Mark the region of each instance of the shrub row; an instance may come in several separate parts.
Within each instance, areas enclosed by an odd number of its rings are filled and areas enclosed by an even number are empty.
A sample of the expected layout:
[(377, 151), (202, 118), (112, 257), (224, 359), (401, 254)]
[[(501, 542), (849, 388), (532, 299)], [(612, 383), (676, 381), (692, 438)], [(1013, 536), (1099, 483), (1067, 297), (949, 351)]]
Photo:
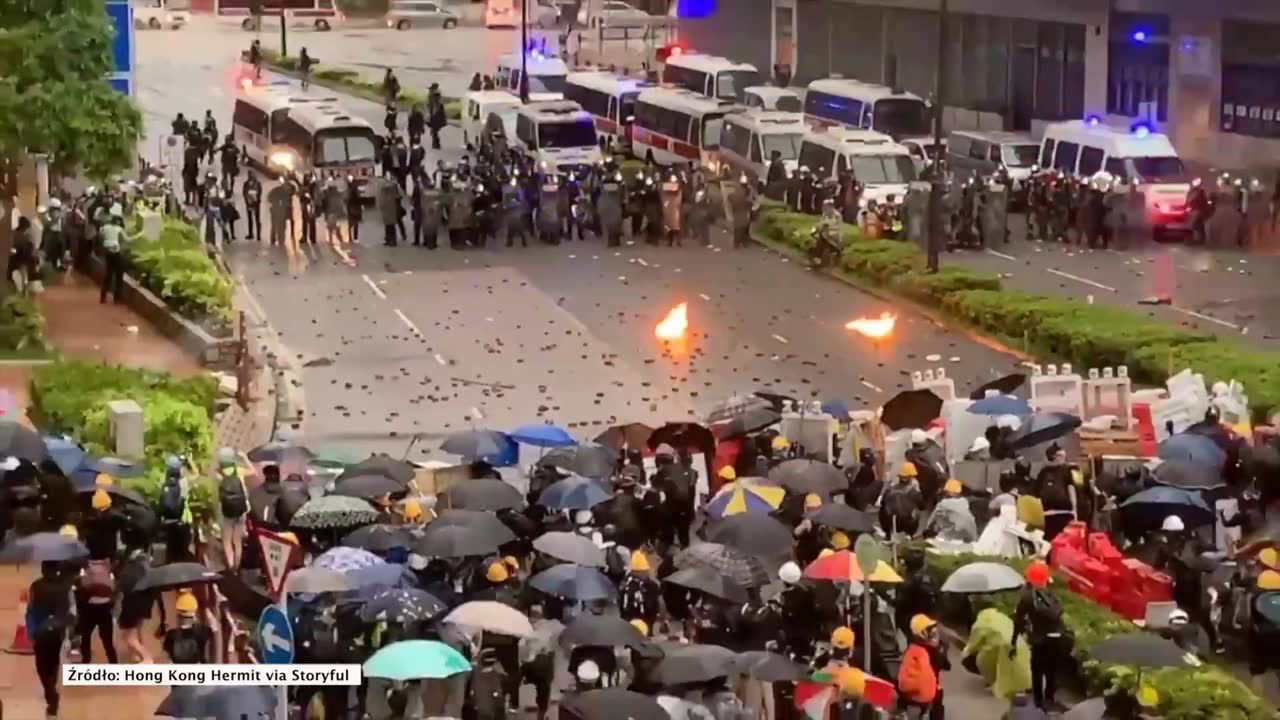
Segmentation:
[[(1244, 384), (1255, 415), (1261, 416), (1280, 404), (1280, 354), (1253, 349), (1229, 339), (1218, 339), (1208, 333), (1177, 327), (1145, 314), (1114, 307), (1005, 289), (997, 276), (960, 267), (947, 267), (934, 274), (927, 271), (925, 254), (915, 245), (904, 241), (866, 239), (854, 225), (842, 226), (842, 271), (860, 283), (887, 290), (1039, 357), (1070, 363), (1079, 368), (1126, 364), (1136, 381), (1161, 386), (1169, 374), (1189, 367), (1212, 381), (1240, 380)], [(813, 243), (810, 233), (817, 221), (814, 216), (787, 212), (782, 206), (771, 203), (762, 208), (755, 230), (760, 237), (804, 251)]]
[[(1253, 692), (1249, 686), (1222, 667), (1210, 663), (1194, 668), (1177, 668), (1143, 671), (1140, 681), (1155, 688), (1159, 697), (1158, 714), (1167, 720), (1259, 720), (1273, 716), (1265, 701)], [(1139, 678), (1135, 668), (1127, 666), (1105, 665), (1091, 659), (1090, 650), (1099, 642), (1115, 635), (1137, 632), (1138, 628), (1131, 622), (1087, 598), (1067, 589), (1059, 577), (1055, 582), (1053, 591), (1063, 606), (1065, 624), (1075, 637), (1074, 655), (1079, 664), (1090, 695), (1095, 696), (1109, 690), (1136, 691)], [(973, 561), (989, 561), (1007, 564), (1022, 572), (1028, 562), (1024, 560), (963, 554), (943, 555), (928, 553), (925, 565), (940, 585), (956, 569)], [(1007, 592), (983, 596), (992, 605), (1012, 618), (1019, 597), (1017, 593)]]
[(159, 238), (154, 240), (138, 239), (129, 243), (126, 249), (130, 263), (140, 283), (157, 295), (174, 311), (193, 320), (223, 324), (230, 323), (233, 313), (232, 296), (233, 290), (232, 281), (209, 255), (195, 227), (181, 220), (165, 219)]
[(47, 350), (45, 340), (45, 319), (40, 307), (33, 296), (11, 292), (0, 300), (0, 355), (41, 355)]
[[(311, 79), (314, 84), (340, 90), (364, 99), (380, 103), (384, 101), (381, 82), (365, 80), (357, 70), (341, 67), (325, 67), (313, 70)], [(298, 72), (297, 58), (292, 56), (281, 56), (273, 50), (263, 48), (264, 65), (282, 73), (296, 76)], [(462, 108), (462, 101), (455, 98), (445, 98), (445, 109), (447, 120), (456, 121), (461, 120)], [(410, 90), (402, 90), (399, 97), (403, 104), (413, 105), (426, 103), (426, 95)]]
[[(120, 480), (124, 484), (139, 490), (152, 502), (158, 498), (164, 474), (165, 460), (170, 454), (186, 457), (198, 468), (204, 468), (214, 452), (215, 426), (213, 421), (218, 384), (213, 377), (204, 374), (180, 380), (167, 372), (76, 360), (60, 360), (34, 369), (29, 382), (30, 404), (29, 415), (33, 423), (47, 432), (67, 434), (77, 439), (93, 453), (110, 454), (110, 423), (107, 402), (131, 398), (143, 408), (146, 474), (142, 477)], [(202, 521), (213, 518), (212, 492), (207, 483), (191, 483), (192, 512)]]

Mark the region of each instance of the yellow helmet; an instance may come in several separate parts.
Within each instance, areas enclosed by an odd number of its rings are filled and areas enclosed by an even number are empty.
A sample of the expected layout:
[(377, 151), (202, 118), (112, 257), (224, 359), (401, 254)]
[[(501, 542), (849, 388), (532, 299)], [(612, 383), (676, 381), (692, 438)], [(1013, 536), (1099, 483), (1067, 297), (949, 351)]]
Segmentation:
[(1280, 590), (1280, 572), (1268, 569), (1262, 572), (1257, 579), (1257, 587), (1261, 590)]
[(822, 506), (822, 500), (821, 496), (815, 493), (808, 493), (804, 499), (804, 505), (805, 509), (809, 510), (818, 508)]
[(899, 477), (908, 477), (913, 478), (918, 477), (918, 470), (912, 461), (904, 461), (901, 465), (898, 472)]
[(75, 539), (79, 537), (77, 528), (71, 524), (65, 524), (59, 529), (59, 534), (64, 537)]
[(778, 451), (789, 449), (791, 443), (785, 436), (779, 435), (772, 440), (771, 446), (773, 450)]
[(520, 565), (518, 559), (513, 556), (509, 555), (501, 557), (501, 562), (513, 573), (519, 570)]
[(110, 495), (104, 489), (97, 489), (94, 493), (92, 497), (91, 505), (94, 510), (106, 510), (111, 506), (112, 502)]
[(732, 466), (726, 465), (719, 470), (718, 475), (719, 478), (729, 481), (733, 481), (737, 479), (736, 471)]
[(198, 608), (198, 603), (194, 595), (188, 591), (184, 591), (179, 594), (175, 602), (175, 609), (178, 613), (185, 614), (193, 614), (197, 612)]
[(401, 513), (406, 520), (414, 521), (423, 518), (423, 513), (421, 505), (417, 500), (406, 500), (401, 506)]
[(647, 572), (651, 570), (649, 561), (645, 553), (639, 550), (637, 550), (632, 553), (630, 561), (630, 569), (634, 572)]
[(1148, 708), (1156, 708), (1159, 704), (1159, 694), (1156, 688), (1145, 682), (1143, 682), (1137, 693), (1137, 699), (1140, 706)]
[(842, 626), (835, 629), (830, 636), (830, 644), (835, 648), (845, 650), (851, 649), (854, 645), (855, 641), (855, 634), (853, 630), (846, 626)]
[(504, 563), (498, 562), (491, 563), (486, 572), (486, 579), (492, 583), (501, 583), (507, 581), (510, 576), (509, 571)]
[(851, 545), (849, 536), (845, 533), (840, 531), (835, 531), (831, 537), (831, 547), (837, 550), (843, 550), (848, 548)]
[(1259, 554), (1259, 560), (1264, 567), (1272, 569), (1276, 569), (1280, 563), (1280, 553), (1274, 547), (1269, 547), (1263, 549)]
[(114, 484), (114, 479), (110, 474), (104, 473), (98, 473), (95, 478), (95, 485), (98, 487), (106, 487)]
[(295, 533), (288, 531), (283, 532), (279, 533), (279, 537), (288, 541), (296, 545), (300, 543)]
[(649, 633), (649, 626), (642, 618), (636, 618), (630, 621), (630, 624), (638, 630), (643, 636), (648, 637)]
[(866, 687), (866, 681), (864, 673), (856, 668), (847, 667), (849, 668), (840, 668), (835, 674), (841, 695), (846, 698), (860, 698), (864, 695)]
[(962, 493), (963, 487), (959, 480), (952, 478), (947, 481), (944, 485), (943, 490), (946, 494), (958, 495)]
[(831, 556), (836, 552), (831, 548), (824, 548), (820, 550), (818, 557), (819, 559)]
[(916, 614), (910, 620), (909, 626), (912, 635), (921, 636), (937, 624), (932, 618), (924, 614)]

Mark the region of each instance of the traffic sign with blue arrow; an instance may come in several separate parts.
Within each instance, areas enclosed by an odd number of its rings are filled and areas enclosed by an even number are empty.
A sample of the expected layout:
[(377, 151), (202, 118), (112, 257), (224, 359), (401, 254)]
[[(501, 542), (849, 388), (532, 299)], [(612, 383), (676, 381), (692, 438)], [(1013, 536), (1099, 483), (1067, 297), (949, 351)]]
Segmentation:
[(292, 628), (285, 612), (277, 606), (271, 605), (265, 608), (259, 618), (257, 629), (258, 643), (262, 650), (264, 662), (270, 664), (290, 664), (294, 658), (294, 641)]

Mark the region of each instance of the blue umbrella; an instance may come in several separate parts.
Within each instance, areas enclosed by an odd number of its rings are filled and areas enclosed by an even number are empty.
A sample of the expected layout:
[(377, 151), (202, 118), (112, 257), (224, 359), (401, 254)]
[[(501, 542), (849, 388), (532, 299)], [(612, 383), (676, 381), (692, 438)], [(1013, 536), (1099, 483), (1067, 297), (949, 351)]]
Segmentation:
[(822, 403), (821, 408), (823, 412), (836, 418), (848, 418), (850, 413), (849, 405), (843, 399), (832, 399)]
[(511, 438), (501, 432), (486, 430), (470, 430), (451, 435), (441, 444), (441, 451), (460, 456), (465, 460), (472, 461), (502, 455), (507, 452), (512, 442)]
[(550, 423), (530, 423), (517, 428), (508, 435), (514, 440), (524, 444), (545, 448), (562, 447), (578, 444), (565, 429)]
[(1032, 414), (1033, 410), (1026, 400), (1014, 395), (994, 395), (975, 402), (968, 407), (968, 412), (973, 414), (994, 416), (1003, 415), (1012, 415), (1020, 417)]
[(78, 443), (71, 439), (63, 436), (45, 436), (45, 443), (51, 459), (64, 474), (69, 477), (80, 467), (87, 454)]
[(1225, 464), (1226, 454), (1213, 439), (1205, 435), (1194, 433), (1182, 433), (1172, 436), (1159, 444), (1158, 449), (1158, 457), (1164, 460), (1175, 460), (1198, 464), (1216, 468), (1220, 468)]
[(328, 549), (313, 561), (314, 566), (344, 573), (386, 563), (383, 559), (368, 551), (358, 548), (339, 546)]
[(179, 718), (255, 718), (273, 716), (275, 708), (275, 691), (274, 687), (254, 686), (217, 686), (211, 687), (189, 686), (171, 687), (169, 694), (156, 709), (155, 715)]
[(1025, 421), (1009, 442), (1009, 449), (1014, 450), (1022, 450), (1053, 441), (1065, 436), (1081, 426), (1081, 419), (1068, 413), (1059, 412), (1033, 413)]
[(544, 507), (557, 510), (576, 509), (589, 509), (610, 499), (611, 495), (599, 481), (575, 475), (548, 485), (539, 496), (538, 503)]
[(40, 532), (16, 540), (0, 550), (0, 562), (13, 562), (17, 563), (53, 561), (64, 561), (83, 557), (88, 554), (87, 548), (78, 539), (51, 532)]
[(596, 569), (583, 567), (571, 564), (563, 564), (554, 566), (535, 575), (529, 580), (529, 584), (536, 589), (547, 594), (579, 602), (612, 598), (617, 590), (611, 580)]

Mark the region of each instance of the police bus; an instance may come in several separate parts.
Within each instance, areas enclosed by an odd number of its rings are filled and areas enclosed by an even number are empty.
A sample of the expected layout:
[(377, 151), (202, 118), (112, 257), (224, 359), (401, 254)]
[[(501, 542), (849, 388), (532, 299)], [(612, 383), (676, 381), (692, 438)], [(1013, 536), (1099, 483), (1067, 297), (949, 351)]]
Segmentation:
[(632, 155), (647, 161), (651, 159), (659, 165), (683, 164), (694, 162), (713, 173), (720, 172), (719, 144), (722, 125), (727, 114), (742, 109), (732, 102), (712, 99), (685, 89), (660, 87), (643, 89), (636, 100), (636, 115), (632, 130)]
[(807, 168), (819, 178), (825, 180), (838, 180), (843, 173), (851, 173), (863, 186), (862, 202), (902, 202), (910, 184), (917, 179), (915, 166), (907, 148), (894, 142), (887, 134), (861, 129), (832, 128), (808, 131), (802, 141), (798, 161), (799, 166)]
[(800, 113), (753, 110), (747, 112), (730, 114), (725, 117), (720, 138), (720, 156), (725, 169), (736, 174), (745, 174), (753, 180), (766, 178), (773, 151), (779, 152), (784, 165), (789, 172), (796, 170), (801, 145), (807, 128)]
[(607, 72), (575, 72), (567, 74), (564, 92), (565, 99), (576, 102), (594, 118), (596, 130), (602, 144), (606, 146), (624, 146), (630, 143), (631, 128), (635, 114), (635, 102), (642, 88), (651, 86), (634, 78)]
[(336, 98), (295, 96), (274, 88), (254, 87), (237, 97), (233, 111), (233, 134), (236, 144), (245, 149), (248, 160), (274, 172), (315, 173), (323, 177), (344, 178), (350, 175), (362, 190), (374, 176), (377, 156), (377, 136), (371, 125), (338, 106)]
[(566, 100), (533, 102), (521, 106), (516, 114), (514, 147), (532, 160), (537, 168), (564, 173), (600, 162), (602, 157), (592, 117), (578, 103)]
[[(528, 74), (529, 101), (564, 100), (564, 91), (568, 69), (564, 61), (559, 58), (547, 56), (537, 51), (530, 51), (525, 62)], [(519, 53), (510, 53), (499, 58), (495, 78), (495, 86), (519, 96), (520, 90), (521, 57)]]
[(746, 88), (760, 85), (760, 73), (753, 65), (731, 61), (727, 58), (696, 53), (683, 53), (669, 57), (663, 67), (661, 77), (663, 83), (674, 85), (714, 99), (741, 102)]
[(813, 127), (836, 126), (872, 130), (897, 138), (929, 135), (930, 110), (926, 102), (916, 95), (882, 86), (843, 78), (829, 78), (810, 82), (805, 96), (804, 109), (806, 120)]

